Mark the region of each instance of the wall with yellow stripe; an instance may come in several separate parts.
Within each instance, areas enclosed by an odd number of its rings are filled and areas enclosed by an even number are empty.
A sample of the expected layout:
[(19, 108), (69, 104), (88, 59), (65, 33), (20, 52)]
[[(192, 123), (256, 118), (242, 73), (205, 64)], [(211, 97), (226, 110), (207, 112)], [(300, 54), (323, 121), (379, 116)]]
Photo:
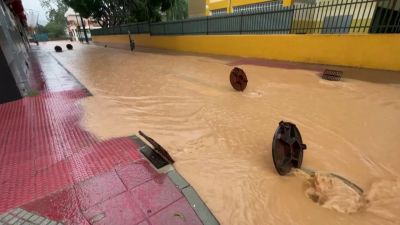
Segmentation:
[[(317, 34), (297, 35), (201, 35), (167, 36), (151, 36), (147, 34), (134, 35), (134, 40), (137, 46), (193, 52), (246, 57), (280, 60), (288, 61), (346, 66), (400, 71), (400, 34), (376, 34), (320, 35)], [(128, 44), (129, 40), (127, 35), (107, 35), (93, 37), (94, 42), (124, 44)]]

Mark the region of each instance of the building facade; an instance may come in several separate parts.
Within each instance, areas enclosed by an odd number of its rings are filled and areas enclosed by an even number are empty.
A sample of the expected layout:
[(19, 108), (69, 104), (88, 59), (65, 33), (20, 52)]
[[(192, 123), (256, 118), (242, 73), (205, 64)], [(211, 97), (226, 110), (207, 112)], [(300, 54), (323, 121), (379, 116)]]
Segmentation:
[(283, 4), (288, 5), (292, 4), (295, 0), (189, 0), (188, 4), (189, 8), (189, 17), (196, 17), (218, 15), (230, 13), (238, 13), (242, 11), (245, 11), (257, 9), (271, 8), (269, 7), (279, 6)]
[(28, 56), (29, 44), (26, 36), (24, 27), (26, 27), (26, 18), (21, 0), (7, 0), (9, 1), (0, 0), (0, 103), (16, 100), (29, 94), (29, 86), (27, 74), (28, 72)]
[[(84, 34), (82, 20), (79, 14), (75, 12), (72, 8), (69, 8), (65, 14), (64, 16), (65, 16), (67, 23), (67, 33), (71, 39), (71, 40), (75, 41), (79, 41), (84, 39)], [(92, 18), (83, 18), (83, 21), (89, 40), (91, 37), (90, 29), (98, 29), (102, 27)]]
[(228, 13), (239, 13), (245, 11), (252, 11), (257, 10), (266, 9), (278, 6), (282, 6), (283, 4), (288, 5), (292, 4), (294, 2), (291, 0), (207, 0), (206, 5), (207, 9), (205, 13), (207, 15), (218, 15)]
[(201, 17), (206, 15), (206, 0), (188, 0), (188, 15), (190, 18), (197, 17)]

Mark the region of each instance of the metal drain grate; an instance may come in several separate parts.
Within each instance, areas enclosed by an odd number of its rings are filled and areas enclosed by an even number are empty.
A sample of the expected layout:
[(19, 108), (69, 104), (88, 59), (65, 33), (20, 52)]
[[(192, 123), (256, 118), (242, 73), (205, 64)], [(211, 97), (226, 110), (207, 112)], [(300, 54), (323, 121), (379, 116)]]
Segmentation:
[(166, 160), (165, 160), (158, 154), (152, 149), (148, 146), (143, 146), (145, 147), (140, 148), (140, 151), (157, 169), (159, 169), (169, 164)]
[(322, 77), (322, 79), (333, 81), (340, 81), (342, 77), (343, 73), (343, 71), (331, 70), (327, 69), (323, 72)]
[(141, 148), (140, 150), (145, 156), (149, 161), (151, 161), (154, 166), (158, 169), (168, 164), (172, 164), (175, 162), (174, 161), (167, 151), (153, 139), (146, 135), (141, 131), (139, 131), (139, 134), (149, 142), (153, 147), (152, 149), (148, 146), (144, 147), (146, 148)]

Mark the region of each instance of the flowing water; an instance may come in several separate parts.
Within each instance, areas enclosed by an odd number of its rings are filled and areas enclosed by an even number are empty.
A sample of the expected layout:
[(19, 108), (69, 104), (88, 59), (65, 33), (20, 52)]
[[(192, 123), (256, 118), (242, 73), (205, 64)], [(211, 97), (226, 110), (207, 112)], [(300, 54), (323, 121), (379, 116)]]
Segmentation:
[[(243, 64), (239, 66), (246, 71), (249, 81), (247, 88), (243, 93), (234, 91), (229, 82), (229, 74), (236, 59), (200, 56), (163, 52), (131, 52), (124, 50), (75, 44), (75, 50), (54, 55), (95, 95), (80, 102), (85, 111), (83, 126), (99, 137), (104, 139), (135, 134), (140, 129), (167, 148), (176, 161), (175, 167), (195, 188), (222, 224), (272, 224), (276, 225), (299, 224), (310, 225), (333, 224), (347, 225), (354, 224), (400, 224), (400, 73), (343, 68), (345, 80), (338, 82), (320, 80), (319, 74), (324, 67), (281, 68)], [(314, 176), (298, 171), (284, 177), (279, 176), (274, 168), (271, 155), (271, 141), (280, 120), (296, 123), (308, 148), (305, 152), (303, 166), (318, 171)], [(330, 173), (339, 174), (364, 189), (364, 193), (360, 195), (339, 179), (328, 175)]]

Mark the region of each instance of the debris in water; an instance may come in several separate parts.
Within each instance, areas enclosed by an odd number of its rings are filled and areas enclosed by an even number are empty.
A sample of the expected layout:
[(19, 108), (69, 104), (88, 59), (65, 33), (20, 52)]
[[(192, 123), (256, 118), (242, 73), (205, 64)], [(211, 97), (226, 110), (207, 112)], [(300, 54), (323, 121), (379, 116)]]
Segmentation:
[(293, 167), (297, 168), (301, 168), (303, 157), (303, 152), (306, 148), (306, 146), (303, 142), (299, 131), (295, 124), (288, 122), (281, 121), (278, 127), (275, 132), (273, 139), (272, 146), (272, 154), (275, 167), (277, 171), (280, 175), (285, 175), (290, 172)]
[(241, 69), (237, 67), (236, 67), (231, 71), (230, 76), (230, 82), (233, 88), (238, 91), (242, 91), (246, 88), (248, 81), (247, 77), (244, 71)]
[(343, 71), (331, 70), (327, 69), (323, 72), (322, 79), (333, 81), (340, 81), (342, 77), (343, 73)]
[(186, 219), (183, 214), (176, 212), (178, 213), (174, 213), (174, 217), (176, 217), (184, 221), (186, 221)]
[(308, 180), (307, 180), (305, 193), (310, 199), (324, 208), (333, 209), (339, 212), (344, 213), (355, 213), (365, 207), (366, 203), (364, 198), (362, 189), (348, 180), (340, 176), (330, 173), (324, 173), (316, 172), (310, 176)]

